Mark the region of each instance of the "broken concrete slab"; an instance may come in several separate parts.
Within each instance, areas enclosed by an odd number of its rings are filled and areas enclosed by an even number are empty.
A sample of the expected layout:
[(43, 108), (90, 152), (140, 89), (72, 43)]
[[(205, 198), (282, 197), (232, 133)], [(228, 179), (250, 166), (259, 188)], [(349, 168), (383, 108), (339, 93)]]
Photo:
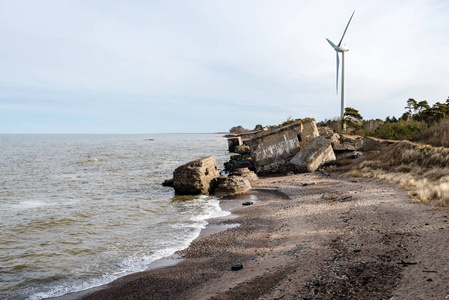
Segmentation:
[(301, 132), (302, 123), (298, 121), (275, 130), (261, 133), (255, 137), (249, 142), (251, 150), (251, 155), (254, 165), (256, 173), (277, 173), (282, 172), (282, 170), (288, 162), (290, 158), (296, 154), (299, 151), (300, 147), (298, 136)]
[(362, 149), (363, 143), (363, 138), (360, 136), (341, 135), (340, 138), (339, 142), (332, 142), (332, 146), (334, 151), (357, 151)]
[(258, 180), (258, 176), (252, 171), (247, 168), (238, 168), (231, 172), (230, 176), (240, 176), (247, 179), (250, 183), (252, 183)]
[(336, 157), (338, 160), (343, 159), (354, 159), (362, 156), (363, 154), (363, 152), (359, 151), (343, 151), (339, 152), (335, 152)]
[(173, 174), (173, 186), (177, 195), (195, 195), (204, 194), (208, 195), (210, 192), (210, 183), (212, 179), (220, 176), (217, 166), (215, 157), (209, 156), (192, 161), (176, 168)]
[(237, 145), (239, 146), (235, 146), (234, 153), (243, 154), (249, 154), (250, 152), (250, 147), (247, 145)]
[(329, 140), (322, 138), (317, 138), (310, 143), (294, 156), (290, 161), (290, 165), (295, 169), (300, 172), (311, 172), (316, 171), (320, 167), (326, 163), (337, 160), (336, 158), (330, 142)]
[(245, 192), (251, 189), (252, 187), (249, 181), (245, 178), (241, 176), (221, 176), (214, 179), (211, 184), (213, 191), (213, 195), (219, 197), (234, 196)]
[(315, 139), (320, 136), (318, 129), (316, 125), (315, 119), (309, 118), (308, 118), (301, 121), (300, 135), (300, 142), (299, 140), (300, 148), (302, 149)]

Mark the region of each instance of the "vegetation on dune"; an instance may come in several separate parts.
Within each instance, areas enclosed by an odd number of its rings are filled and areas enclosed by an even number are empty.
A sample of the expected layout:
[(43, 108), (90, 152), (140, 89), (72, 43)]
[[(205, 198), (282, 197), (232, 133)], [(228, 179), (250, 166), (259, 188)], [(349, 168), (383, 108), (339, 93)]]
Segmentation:
[[(418, 101), (410, 97), (407, 101), (404, 114), (400, 118), (388, 117), (384, 120), (365, 120), (355, 108), (347, 107), (345, 113), (345, 119), (347, 126), (347, 133), (393, 140), (409, 140), (396, 143), (381, 151), (374, 157), (362, 163), (346, 174), (348, 176), (371, 178), (382, 181), (398, 184), (407, 191), (414, 202), (426, 203), (432, 201), (436, 206), (449, 207), (449, 148), (449, 109), (449, 98), (443, 103), (438, 102), (431, 106), (425, 101)], [(337, 131), (340, 127), (340, 120), (328, 120), (318, 125), (326, 125)]]
[(384, 139), (399, 140), (406, 140), (427, 143), (434, 146), (438, 146), (449, 147), (448, 133), (449, 125), (449, 97), (445, 103), (437, 102), (431, 107), (426, 100), (418, 101), (410, 97), (406, 102), (405, 111), (399, 119), (395, 117), (388, 117), (384, 120), (377, 119), (373, 120), (364, 120), (360, 113), (355, 109), (348, 106), (345, 110), (345, 121), (347, 125), (347, 132), (340, 132), (340, 119), (328, 120), (318, 123), (321, 126), (327, 126), (338, 132), (366, 136), (370, 136)]
[(441, 121), (437, 124), (422, 131), (415, 139), (416, 141), (421, 142), (435, 146), (449, 147), (449, 117)]
[(374, 132), (366, 134), (367, 135), (376, 137), (384, 139), (401, 140), (408, 140), (412, 141), (416, 139), (420, 134), (423, 130), (427, 128), (426, 124), (415, 120), (405, 120), (401, 119), (396, 121), (387, 121), (377, 128)]
[(435, 200), (437, 206), (449, 207), (449, 149), (441, 147), (435, 147), (403, 141), (405, 142), (394, 143), (375, 157), (362, 163), (348, 173), (347, 176), (371, 178), (392, 183), (398, 184), (403, 188), (409, 190), (409, 196), (416, 202), (426, 203)]

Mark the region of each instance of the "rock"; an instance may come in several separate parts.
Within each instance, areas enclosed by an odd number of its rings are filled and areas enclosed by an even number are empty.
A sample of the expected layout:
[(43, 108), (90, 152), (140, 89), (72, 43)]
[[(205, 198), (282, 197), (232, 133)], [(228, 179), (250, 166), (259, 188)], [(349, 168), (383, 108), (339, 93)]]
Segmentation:
[(231, 173), (235, 170), (239, 168), (247, 168), (252, 170), (254, 169), (254, 165), (252, 161), (251, 160), (251, 155), (249, 154), (241, 154), (243, 155), (238, 154), (240, 155), (235, 155), (231, 156), (230, 161), (224, 163), (224, 168), (225, 172)]
[(321, 135), (319, 136), (325, 136), (329, 134), (334, 133), (334, 130), (327, 126), (317, 126), (319, 134)]
[(247, 145), (237, 145), (239, 146), (235, 146), (234, 152), (240, 154), (249, 154), (250, 152), (250, 147)]
[(359, 136), (358, 136), (341, 135), (340, 140), (339, 142), (333, 142), (332, 145), (334, 151), (354, 151), (361, 150), (363, 145), (363, 138)]
[(166, 186), (171, 187), (173, 186), (173, 177), (172, 179), (168, 179), (163, 182), (162, 185), (162, 186)]
[(329, 128), (327, 127), (319, 127), (320, 136), (331, 141), (333, 143), (339, 143), (341, 138), (340, 135)]
[(251, 171), (247, 168), (238, 168), (231, 172), (230, 176), (240, 176), (245, 178), (251, 183), (252, 183), (258, 180), (258, 176), (252, 171)]
[(316, 171), (319, 167), (328, 162), (335, 161), (336, 159), (335, 155), (332, 149), (331, 143), (329, 140), (322, 138), (317, 138), (310, 143), (305, 147), (297, 154), (290, 160), (290, 164), (298, 171), (303, 172), (311, 172)]
[(214, 196), (231, 196), (243, 193), (251, 189), (252, 188), (250, 182), (246, 178), (239, 176), (231, 176), (227, 177), (225, 176), (221, 176), (214, 179), (211, 184)]
[(215, 157), (209, 156), (190, 162), (175, 169), (173, 176), (173, 186), (177, 195), (193, 195), (204, 194), (208, 195), (210, 192), (210, 183), (212, 180), (220, 175), (217, 166)]
[(252, 161), (251, 160), (251, 155), (249, 154), (240, 154), (238, 155), (233, 155), (229, 161), (224, 163), (224, 168), (225, 172), (231, 173), (235, 170), (241, 168), (255, 169)]

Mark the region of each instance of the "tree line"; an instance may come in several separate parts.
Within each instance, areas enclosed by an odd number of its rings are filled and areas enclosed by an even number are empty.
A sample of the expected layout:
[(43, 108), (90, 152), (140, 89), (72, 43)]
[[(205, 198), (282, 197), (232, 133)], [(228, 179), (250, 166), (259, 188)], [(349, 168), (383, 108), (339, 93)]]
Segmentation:
[[(388, 116), (385, 120), (377, 119), (365, 120), (356, 108), (348, 107), (345, 110), (345, 121), (347, 125), (347, 129), (345, 133), (366, 136), (371, 136), (386, 139), (421, 141), (426, 142), (426, 139), (439, 140), (447, 139), (447, 132), (449, 132), (449, 97), (444, 103), (438, 102), (430, 106), (426, 100), (420, 101), (410, 98), (406, 102), (405, 111), (400, 118)], [(341, 124), (341, 120), (338, 119), (334, 120), (326, 120), (317, 124), (323, 126), (328, 126), (338, 132)], [(448, 142), (429, 142), (433, 144), (440, 146)]]

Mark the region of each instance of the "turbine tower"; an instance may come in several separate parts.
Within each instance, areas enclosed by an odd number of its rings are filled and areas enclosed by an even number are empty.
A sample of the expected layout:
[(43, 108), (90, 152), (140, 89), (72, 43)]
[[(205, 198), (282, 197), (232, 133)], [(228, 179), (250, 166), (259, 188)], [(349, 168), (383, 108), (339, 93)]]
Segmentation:
[(344, 60), (344, 56), (345, 52), (349, 51), (349, 48), (346, 47), (342, 45), (342, 43), (343, 39), (351, 21), (355, 11), (354, 11), (351, 16), (342, 36), (340, 42), (336, 45), (328, 39), (326, 38), (330, 45), (335, 49), (336, 53), (336, 90), (338, 95), (338, 88), (339, 66), (339, 53), (343, 54), (342, 55), (342, 65), (341, 86), (341, 128), (343, 131), (346, 130), (346, 125), (344, 120), (345, 104), (345, 77)]

